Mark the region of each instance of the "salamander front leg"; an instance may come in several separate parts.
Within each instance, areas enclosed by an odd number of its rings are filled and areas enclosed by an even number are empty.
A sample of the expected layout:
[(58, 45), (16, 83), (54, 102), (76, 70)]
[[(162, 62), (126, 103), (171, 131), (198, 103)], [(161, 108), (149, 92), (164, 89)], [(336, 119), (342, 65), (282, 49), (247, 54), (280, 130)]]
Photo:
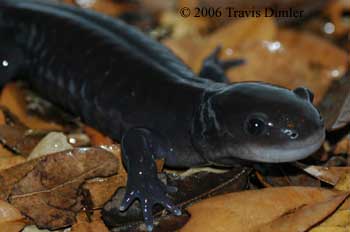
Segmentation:
[(123, 137), (121, 142), (122, 146), (123, 159), (128, 172), (128, 177), (125, 196), (120, 206), (120, 210), (123, 211), (127, 209), (136, 198), (140, 201), (144, 219), (148, 231), (153, 231), (153, 222), (152, 209), (155, 204), (160, 204), (170, 211), (172, 213), (176, 215), (181, 215), (181, 210), (175, 206), (166, 195), (167, 191), (167, 186), (158, 179), (155, 158), (156, 153), (161, 152), (166, 152), (167, 148), (162, 146), (165, 144), (159, 144), (162, 142), (149, 130), (141, 128), (136, 128), (128, 131)]
[(226, 70), (232, 67), (238, 66), (244, 64), (244, 60), (242, 59), (235, 59), (223, 61), (220, 61), (218, 57), (221, 51), (222, 47), (218, 45), (215, 49), (204, 61), (202, 67), (202, 68), (199, 74), (200, 77), (212, 80), (216, 82), (221, 82), (228, 83), (230, 82), (226, 76), (225, 73)]

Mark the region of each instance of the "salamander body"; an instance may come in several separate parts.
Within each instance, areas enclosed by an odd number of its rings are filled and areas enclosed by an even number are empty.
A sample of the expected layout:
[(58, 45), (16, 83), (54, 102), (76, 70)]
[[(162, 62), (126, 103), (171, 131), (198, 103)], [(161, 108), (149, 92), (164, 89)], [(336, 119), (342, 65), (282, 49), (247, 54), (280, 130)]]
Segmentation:
[(232, 166), (242, 160), (266, 162), (289, 162), (304, 158), (319, 148), (325, 137), (323, 121), (317, 110), (312, 103), (312, 93), (304, 87), (291, 90), (264, 83), (252, 82), (229, 84), (224, 75), (225, 63), (217, 59), (218, 49), (203, 62), (203, 68), (199, 75), (195, 74), (170, 51), (138, 30), (118, 20), (85, 10), (81, 10), (68, 6), (40, 1), (0, 0), (0, 84), (19, 76), (24, 76), (37, 92), (67, 110), (81, 117), (84, 122), (100, 130), (122, 144), (123, 157), (128, 173), (127, 193), (120, 209), (125, 210), (134, 199), (139, 198), (148, 230), (152, 229), (151, 207), (156, 203), (161, 203), (174, 214), (180, 214), (180, 210), (176, 208), (166, 196), (165, 186), (158, 180), (153, 159), (163, 158), (167, 166), (178, 167), (189, 167), (207, 165)]

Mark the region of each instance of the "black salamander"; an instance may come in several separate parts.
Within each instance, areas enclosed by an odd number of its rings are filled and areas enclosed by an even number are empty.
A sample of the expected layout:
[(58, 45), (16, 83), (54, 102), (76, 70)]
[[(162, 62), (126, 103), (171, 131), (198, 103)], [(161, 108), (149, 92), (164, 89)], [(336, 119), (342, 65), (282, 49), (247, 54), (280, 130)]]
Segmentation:
[(19, 76), (25, 76), (34, 89), (43, 96), (73, 113), (80, 116), (84, 122), (96, 128), (121, 143), (124, 162), (128, 172), (127, 190), (120, 209), (125, 211), (135, 199), (140, 200), (145, 222), (149, 231), (153, 228), (152, 208), (154, 204), (161, 204), (172, 213), (178, 215), (182, 213), (166, 196), (167, 188), (157, 177), (154, 159), (164, 159), (167, 166), (174, 167), (188, 167), (208, 165), (232, 166), (243, 160), (274, 163), (295, 161), (306, 157), (318, 149), (324, 140), (325, 132), (322, 118), (312, 103), (313, 95), (308, 89), (302, 87), (291, 90), (264, 83), (252, 82), (229, 84), (224, 73), (226, 68), (236, 65), (241, 61), (221, 61), (217, 58), (220, 49), (216, 49), (203, 63), (202, 71), (197, 76), (171, 52), (159, 43), (151, 39), (136, 29), (120, 21), (100, 14), (63, 5), (33, 0), (0, 0), (0, 83), (3, 84)]

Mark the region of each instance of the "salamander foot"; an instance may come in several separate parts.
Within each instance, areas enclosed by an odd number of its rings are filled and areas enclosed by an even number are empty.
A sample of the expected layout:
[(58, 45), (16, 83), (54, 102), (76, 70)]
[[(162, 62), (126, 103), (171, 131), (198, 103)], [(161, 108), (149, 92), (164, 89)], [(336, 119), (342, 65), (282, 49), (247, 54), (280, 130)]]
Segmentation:
[(221, 82), (228, 83), (230, 82), (226, 76), (225, 73), (228, 69), (234, 67), (244, 64), (246, 62), (242, 59), (236, 59), (221, 61), (218, 57), (222, 49), (222, 47), (221, 46), (217, 46), (211, 54), (204, 60), (201, 71), (200, 70), (199, 76), (203, 78), (209, 79), (216, 82)]
[(128, 173), (128, 177), (125, 196), (119, 208), (122, 211), (126, 211), (134, 200), (138, 199), (140, 202), (145, 223), (148, 231), (153, 231), (153, 219), (152, 210), (154, 205), (159, 204), (166, 208), (167, 210), (176, 215), (181, 215), (181, 210), (173, 204), (166, 194), (167, 194), (168, 190), (173, 190), (173, 188), (169, 188), (163, 183), (159, 179), (157, 175), (157, 170), (153, 155), (155, 151), (159, 151), (159, 144), (155, 145), (154, 146), (155, 138), (149, 130), (141, 128), (135, 128), (137, 129), (132, 129), (126, 133), (122, 140), (122, 149), (123, 157)]

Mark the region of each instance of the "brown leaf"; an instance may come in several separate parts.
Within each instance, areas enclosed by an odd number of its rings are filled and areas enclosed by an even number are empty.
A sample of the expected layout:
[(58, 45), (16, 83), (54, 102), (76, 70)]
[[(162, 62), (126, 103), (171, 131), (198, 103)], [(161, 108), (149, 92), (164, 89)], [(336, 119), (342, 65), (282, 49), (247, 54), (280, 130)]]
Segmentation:
[(6, 231), (10, 232), (21, 231), (21, 230), (27, 223), (26, 219), (25, 218), (20, 212), (20, 211), (13, 206), (8, 203), (8, 202), (0, 200), (0, 225), (1, 231)]
[[(303, 187), (283, 187), (281, 188), (268, 188), (261, 190), (254, 190), (227, 194), (205, 200), (188, 208), (191, 215), (191, 219), (181, 231), (233, 231), (251, 231), (263, 225), (273, 221), (302, 207), (307, 205), (311, 205), (321, 203), (322, 205), (325, 201), (333, 199), (340, 204), (341, 202), (337, 197), (343, 196), (344, 200), (344, 193), (319, 188)], [(319, 222), (320, 217), (315, 217), (315, 220), (311, 222), (307, 220), (303, 222), (308, 225), (312, 225)], [(324, 215), (323, 208), (319, 207), (323, 210), (309, 213), (321, 214)], [(334, 211), (328, 210), (329, 214)], [(332, 203), (332, 207), (337, 205)]]
[(6, 169), (17, 165), (25, 162), (27, 160), (24, 157), (16, 155), (11, 155), (13, 156), (1, 157), (0, 158), (0, 170)]
[(113, 140), (107, 136), (103, 134), (97, 130), (91, 127), (85, 125), (83, 128), (84, 132), (90, 137), (91, 144), (94, 146), (108, 145), (112, 145), (113, 144)]
[(345, 174), (350, 174), (350, 167), (329, 167), (313, 166), (309, 166), (303, 170), (306, 172), (322, 181), (332, 185), (336, 185), (338, 182), (341, 176)]
[(346, 154), (350, 154), (350, 134), (348, 135), (343, 138), (338, 142), (337, 143), (332, 151), (333, 153), (339, 155), (337, 154), (342, 154), (342, 153)]
[(0, 179), (2, 184), (0, 187), (0, 195), (2, 199), (6, 199), (16, 207), (23, 213), (34, 221), (37, 226), (44, 228), (55, 229), (73, 224), (76, 212), (81, 209), (81, 205), (79, 197), (79, 188), (84, 181), (96, 177), (104, 177), (112, 175), (116, 173), (118, 166), (118, 162), (111, 153), (102, 149), (94, 148), (78, 148), (41, 157), (2, 171), (0, 173)]
[(84, 212), (80, 212), (77, 216), (77, 222), (72, 226), (71, 231), (72, 232), (107, 232), (109, 231), (107, 227), (104, 224), (101, 218), (101, 212), (99, 211), (94, 211), (94, 213), (91, 219), (91, 221), (88, 220), (86, 215)]
[[(279, 30), (277, 36), (271, 40), (247, 44), (244, 44), (237, 49), (236, 55), (246, 60), (246, 64), (229, 70), (228, 75), (231, 81), (263, 81), (293, 89), (300, 86), (308, 87), (314, 93), (315, 97), (314, 103), (318, 104), (335, 78), (339, 78), (345, 70), (347, 54), (342, 50), (325, 40), (309, 34), (290, 30)], [(329, 53), (329, 58), (324, 55)]]
[(93, 204), (94, 209), (101, 208), (114, 194), (118, 188), (126, 185), (126, 175), (121, 175), (117, 174), (107, 178), (103, 178), (93, 179), (88, 181), (84, 184), (84, 188), (89, 190)]
[(271, 232), (275, 231), (284, 232), (303, 231), (307, 231), (311, 227), (317, 223), (321, 221), (334, 212), (337, 208), (350, 194), (346, 193), (345, 194), (334, 196), (321, 202), (304, 206), (303, 206), (285, 214), (272, 221), (253, 230), (255, 232)]
[(276, 27), (272, 19), (265, 18), (261, 19), (249, 18), (250, 19), (238, 20), (223, 27), (215, 31), (210, 35), (202, 37), (196, 36), (192, 36), (184, 38), (164, 40), (164, 44), (174, 51), (173, 52), (183, 59), (185, 63), (189, 65), (195, 72), (199, 72), (202, 66), (202, 63), (207, 56), (212, 53), (215, 48), (220, 44), (223, 48), (222, 58), (226, 59), (243, 58), (236, 55), (236, 49), (244, 44), (256, 43), (256, 42), (264, 40), (272, 40), (276, 35)]
[(6, 84), (1, 94), (0, 103), (5, 106), (21, 120), (24, 124), (30, 128), (34, 129), (45, 130), (62, 130), (61, 126), (52, 122), (47, 122), (37, 117), (28, 114), (26, 108), (26, 104), (25, 95), (22, 89), (15, 83)]
[(108, 15), (112, 16), (116, 16), (126, 11), (134, 9), (134, 7), (132, 4), (128, 4), (124, 2), (120, 3), (117, 2), (112, 0), (104, 0), (86, 1), (68, 0), (64, 0), (64, 2), (76, 5), (83, 8), (88, 8), (102, 13)]
[(310, 232), (347, 232), (350, 227), (350, 219), (349, 221), (350, 215), (350, 198), (347, 198), (345, 202), (341, 205), (337, 211), (323, 222), (321, 224), (310, 230)]
[(320, 187), (320, 181), (314, 178), (303, 171), (289, 164), (264, 164), (262, 165), (256, 164), (255, 167), (259, 172), (257, 176), (260, 182), (265, 186), (273, 187), (286, 186), (305, 186)]
[(15, 127), (7, 125), (0, 125), (0, 141), (13, 151), (24, 156), (28, 156), (39, 142), (45, 135), (45, 133), (37, 133), (27, 128), (19, 127)]
[[(127, 177), (127, 173), (123, 166), (119, 164), (117, 174), (106, 178), (97, 178), (89, 180), (83, 185), (83, 188), (88, 190), (90, 192), (91, 198), (93, 204), (93, 208), (100, 208), (111, 198), (118, 188), (123, 187), (121, 186), (126, 186)], [(103, 148), (113, 153), (116, 158), (120, 164), (122, 163), (120, 145), (111, 145), (107, 146), (103, 146)]]
[(350, 121), (350, 67), (348, 67), (349, 71), (339, 80), (333, 82), (329, 89), (324, 97), (323, 101), (320, 103), (319, 108), (321, 112), (325, 119), (326, 129), (330, 131), (338, 129), (347, 125)]

